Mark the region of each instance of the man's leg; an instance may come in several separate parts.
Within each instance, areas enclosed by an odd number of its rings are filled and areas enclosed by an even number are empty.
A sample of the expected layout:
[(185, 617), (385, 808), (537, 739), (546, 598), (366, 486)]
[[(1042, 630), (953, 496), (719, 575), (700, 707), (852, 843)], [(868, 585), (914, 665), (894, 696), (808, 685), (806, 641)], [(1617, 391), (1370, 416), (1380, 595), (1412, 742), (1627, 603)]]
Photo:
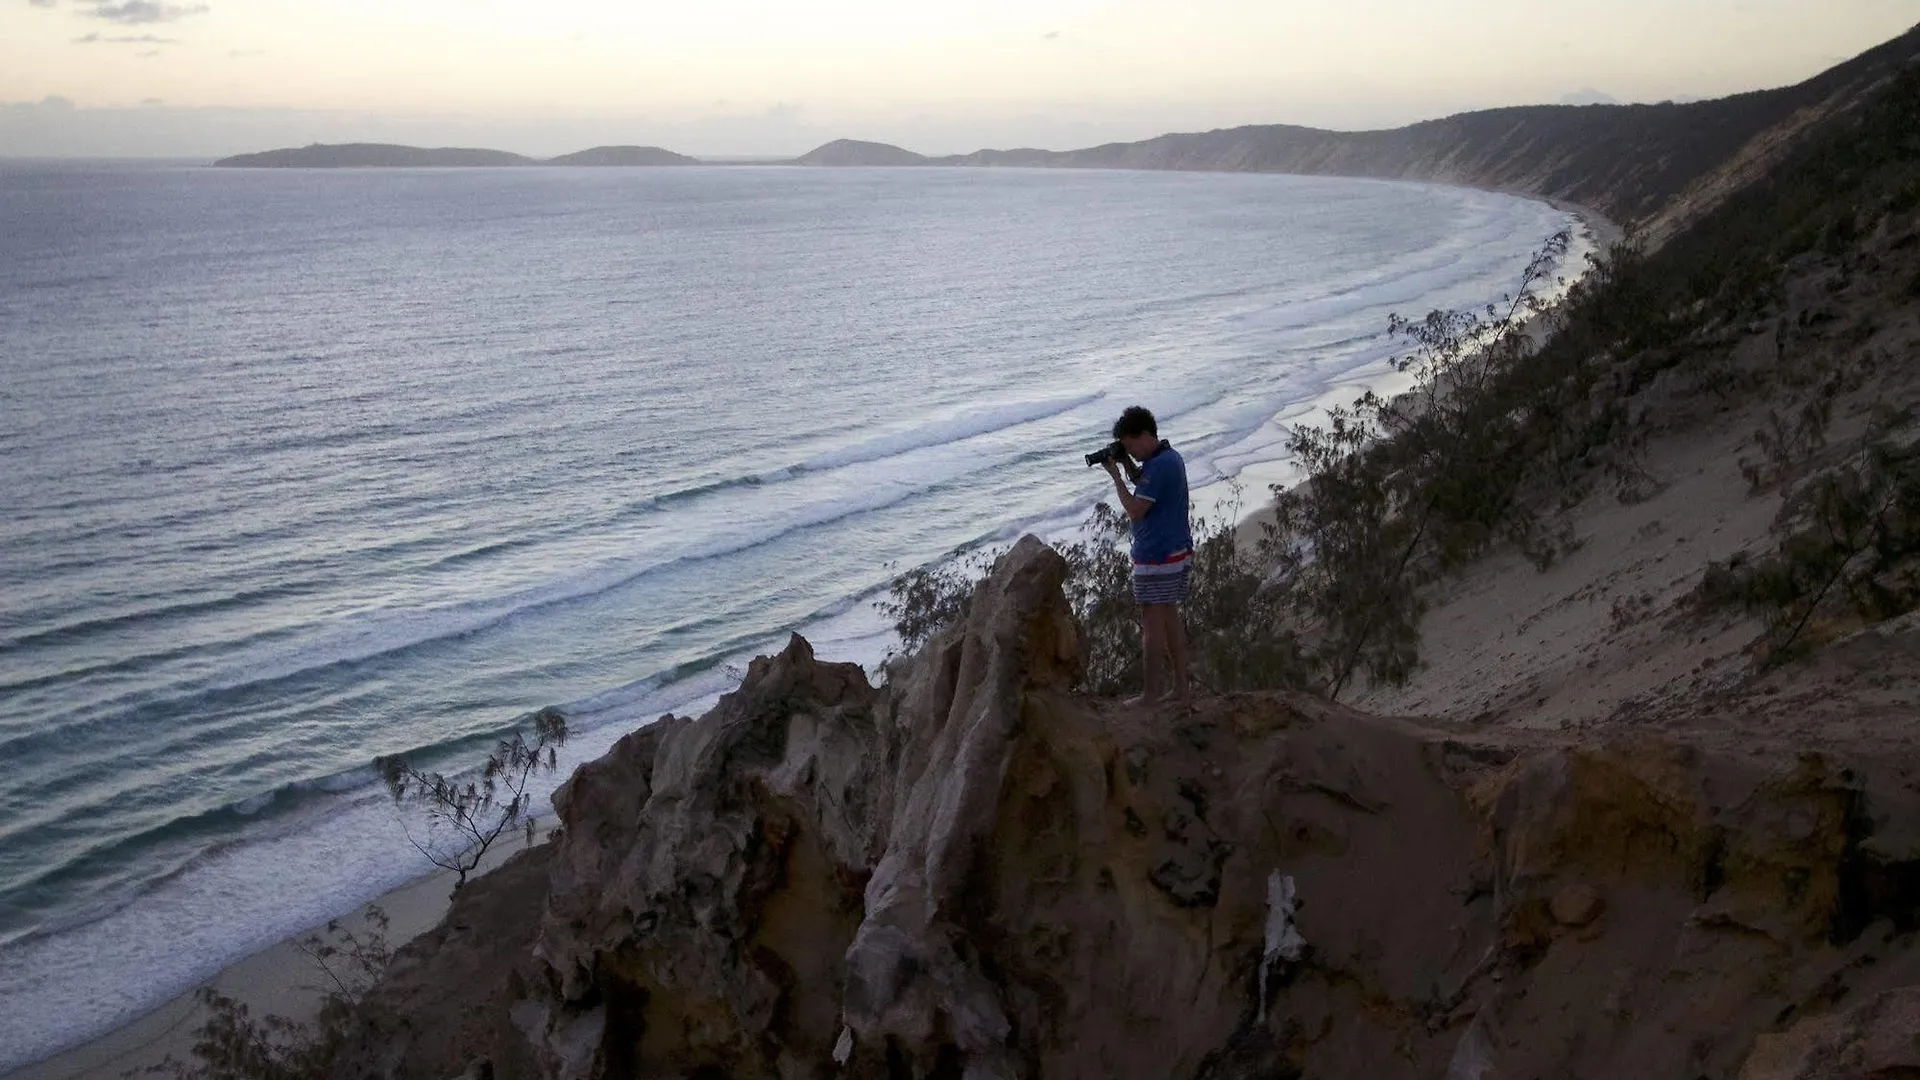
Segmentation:
[(1171, 672), (1171, 695), (1179, 701), (1188, 701), (1190, 696), (1187, 645), (1181, 608), (1175, 604), (1163, 605), (1164, 613), (1163, 640), (1167, 643)]
[(1143, 650), (1143, 694), (1141, 700), (1143, 704), (1152, 704), (1160, 700), (1165, 692), (1165, 680), (1164, 676), (1166, 645), (1158, 612), (1161, 605), (1141, 605), (1139, 609), (1141, 619)]

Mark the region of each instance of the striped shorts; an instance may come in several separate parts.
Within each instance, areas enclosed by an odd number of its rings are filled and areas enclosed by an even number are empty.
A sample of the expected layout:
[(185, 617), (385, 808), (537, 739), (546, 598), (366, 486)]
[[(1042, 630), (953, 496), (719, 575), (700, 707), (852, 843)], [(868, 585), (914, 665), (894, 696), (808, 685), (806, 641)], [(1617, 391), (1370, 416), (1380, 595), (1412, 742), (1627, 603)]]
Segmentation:
[(1190, 569), (1188, 562), (1183, 562), (1173, 566), (1135, 566), (1132, 583), (1135, 602), (1141, 605), (1176, 604), (1184, 602), (1188, 598)]

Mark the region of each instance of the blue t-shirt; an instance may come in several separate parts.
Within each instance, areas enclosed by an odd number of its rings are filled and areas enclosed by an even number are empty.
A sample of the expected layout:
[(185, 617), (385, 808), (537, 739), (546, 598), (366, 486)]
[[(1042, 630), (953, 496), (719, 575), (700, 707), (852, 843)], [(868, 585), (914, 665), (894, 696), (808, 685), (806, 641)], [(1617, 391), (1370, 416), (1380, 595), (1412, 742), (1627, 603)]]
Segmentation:
[(1158, 449), (1143, 465), (1134, 493), (1137, 497), (1151, 501), (1153, 505), (1132, 527), (1131, 557), (1135, 564), (1162, 564), (1190, 553), (1192, 544), (1189, 520), (1188, 482), (1183, 458), (1164, 440)]

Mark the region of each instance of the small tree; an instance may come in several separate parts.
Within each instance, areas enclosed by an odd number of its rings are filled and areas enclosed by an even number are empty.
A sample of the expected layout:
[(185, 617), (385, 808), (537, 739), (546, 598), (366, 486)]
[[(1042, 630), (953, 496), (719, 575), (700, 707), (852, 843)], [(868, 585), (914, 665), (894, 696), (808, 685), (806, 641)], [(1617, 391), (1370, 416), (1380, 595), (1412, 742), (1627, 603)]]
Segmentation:
[(1212, 515), (1199, 515), (1193, 522), (1194, 545), (1189, 597), (1182, 611), (1187, 633), (1191, 674), (1198, 685), (1219, 692), (1283, 689), (1307, 689), (1313, 685), (1313, 675), (1298, 642), (1285, 591), (1266, 585), (1269, 569), (1241, 537), (1238, 525), (1245, 490), (1237, 478), (1226, 481), (1228, 494)]
[(392, 959), (387, 937), (389, 918), (381, 907), (369, 907), (366, 932), (358, 934), (331, 920), (322, 932), (309, 934), (294, 943), (324, 975), (326, 986), (311, 988), (324, 993), (319, 1010), (312, 1023), (301, 1023), (275, 1013), (256, 1017), (247, 1005), (210, 987), (200, 987), (195, 996), (208, 1015), (196, 1033), (190, 1063), (169, 1055), (158, 1064), (141, 1071), (141, 1075), (166, 1077), (170, 1080), (320, 1080), (328, 1075), (347, 1037), (353, 1010)]
[(1519, 495), (1550, 397), (1514, 384), (1533, 343), (1529, 324), (1546, 309), (1540, 294), (1565, 255), (1570, 237), (1563, 231), (1548, 239), (1527, 265), (1516, 292), (1482, 311), (1435, 311), (1422, 320), (1391, 319), (1389, 334), (1410, 347), (1391, 364), (1416, 380), (1412, 390), (1394, 398), (1367, 391), (1348, 408), (1333, 408), (1324, 427), (1301, 425), (1289, 437), (1288, 447), (1306, 477), (1303, 484), (1273, 488), (1276, 514), (1264, 545), (1288, 591), (1288, 602), (1314, 639), (1312, 657), (1330, 697), (1338, 697), (1362, 671), (1379, 683), (1404, 683), (1417, 659), (1419, 620), (1424, 610), (1417, 586), (1434, 571), (1462, 562), (1502, 535), (1527, 545), (1537, 540), (1537, 513)]
[(414, 802), (425, 808), (430, 832), (425, 844), (408, 832), (408, 840), (435, 865), (457, 874), (455, 889), (461, 887), (495, 841), (510, 830), (523, 829), (528, 845), (533, 842), (534, 824), (529, 812), (533, 798), (527, 789), (535, 774), (553, 772), (557, 767), (557, 747), (565, 743), (567, 732), (565, 717), (551, 706), (533, 715), (531, 743), (521, 730), (499, 741), (485, 763), (477, 780), (454, 778), (416, 768), (399, 756), (378, 758), (375, 763), (395, 802)]
[(1275, 486), (1275, 517), (1266, 530), (1265, 549), (1276, 566), (1290, 605), (1304, 626), (1315, 628), (1311, 657), (1327, 681), (1329, 697), (1336, 697), (1362, 666), (1378, 681), (1404, 681), (1417, 658), (1417, 626), (1423, 609), (1409, 568), (1427, 523), (1405, 512), (1404, 493), (1396, 489), (1376, 444), (1382, 435), (1376, 420), (1365, 411), (1335, 408), (1325, 428), (1301, 427), (1290, 438), (1289, 448), (1308, 479), (1294, 488)]
[(1756, 560), (1738, 556), (1726, 563), (1710, 563), (1695, 593), (1696, 602), (1708, 609), (1735, 605), (1765, 618), (1767, 630), (1757, 645), (1766, 664), (1773, 666), (1799, 655), (1814, 624), (1824, 621), (1865, 625), (1904, 614), (1920, 606), (1920, 447), (1893, 439), (1889, 429), (1906, 418), (1895, 415), (1877, 418), (1847, 461), (1809, 478), (1787, 494), (1773, 527), (1777, 550)]
[(1143, 683), (1138, 610), (1132, 595), (1132, 565), (1124, 542), (1132, 525), (1124, 513), (1105, 503), (1096, 503), (1082, 526), (1082, 539), (1060, 550), (1069, 567), (1064, 592), (1082, 632), (1086, 662), (1082, 677), (1083, 688), (1095, 694), (1114, 695), (1138, 690)]
[(994, 546), (977, 549), (946, 562), (919, 567), (898, 575), (889, 583), (889, 597), (878, 604), (880, 612), (892, 621), (901, 643), (888, 656), (914, 653), (940, 631), (964, 621), (976, 586), (986, 575), (1007, 548)]

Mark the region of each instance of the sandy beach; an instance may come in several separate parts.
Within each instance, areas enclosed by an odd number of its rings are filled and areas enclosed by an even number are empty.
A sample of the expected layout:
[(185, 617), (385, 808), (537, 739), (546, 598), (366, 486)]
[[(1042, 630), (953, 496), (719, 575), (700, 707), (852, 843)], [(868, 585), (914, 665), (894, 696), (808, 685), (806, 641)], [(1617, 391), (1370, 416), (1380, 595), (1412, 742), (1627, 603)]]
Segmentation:
[[(190, 1061), (195, 1034), (205, 1015), (195, 998), (197, 990), (181, 994), (138, 1019), (103, 1036), (42, 1061), (0, 1076), (0, 1080), (116, 1080), (129, 1074), (140, 1075), (169, 1056)], [(310, 934), (325, 928), (319, 925), (227, 967), (206, 985), (247, 1005), (256, 1014), (277, 1014), (303, 1023), (315, 1015), (325, 995), (324, 974), (298, 944)], [(437, 924), (448, 909), (454, 878), (450, 872), (435, 872), (385, 894), (337, 920), (343, 928), (361, 934), (368, 928), (367, 913), (376, 906), (389, 917), (388, 946), (394, 950)], [(479, 872), (484, 875), (524, 848), (521, 842), (507, 842), (490, 851)]]

